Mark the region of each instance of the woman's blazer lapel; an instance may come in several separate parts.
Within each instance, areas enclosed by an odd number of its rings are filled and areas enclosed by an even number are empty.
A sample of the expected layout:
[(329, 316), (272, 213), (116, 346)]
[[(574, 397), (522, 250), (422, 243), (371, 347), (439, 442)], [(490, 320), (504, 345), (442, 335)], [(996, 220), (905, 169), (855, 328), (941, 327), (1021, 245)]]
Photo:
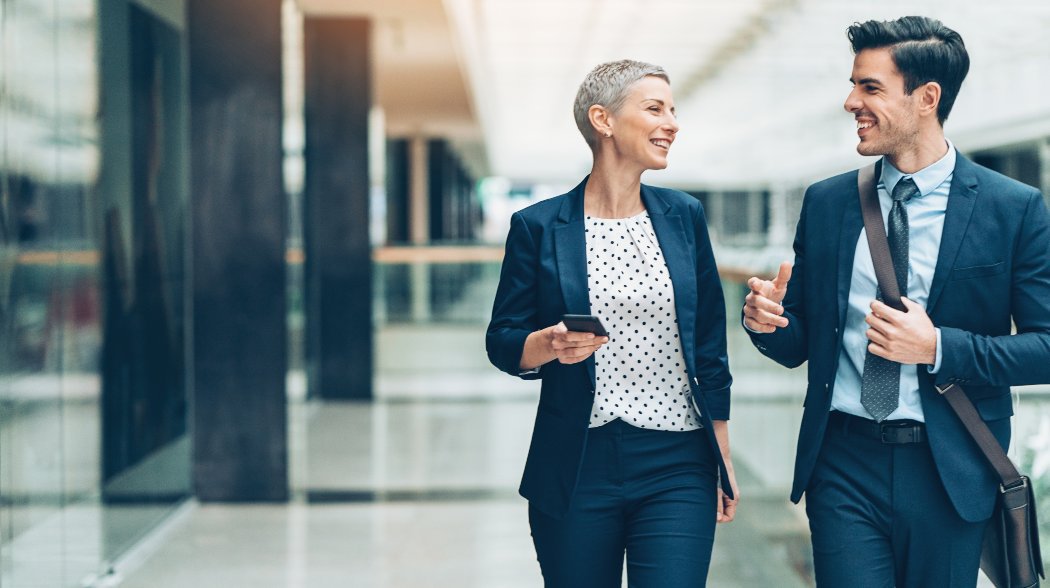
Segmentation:
[[(673, 286), (679, 334), (690, 375), (695, 374), (693, 354), (697, 306), (695, 251), (694, 238), (690, 238), (683, 218), (654, 188), (643, 184), (641, 188), (641, 197), (648, 213), (661, 248)], [(583, 204), (587, 177), (571, 191), (561, 205), (554, 227), (554, 246), (561, 291), (566, 312), (572, 314), (592, 314), (588, 292), (585, 226)], [(595, 381), (593, 356), (585, 361), (592, 385)]]
[[(571, 314), (591, 314), (588, 290), (585, 227), (583, 208), (583, 198), (588, 176), (575, 188), (571, 191), (563, 201), (554, 225), (554, 244), (558, 275), (566, 313)], [(595, 385), (595, 364), (593, 355), (584, 361), (590, 379), (592, 392)]]

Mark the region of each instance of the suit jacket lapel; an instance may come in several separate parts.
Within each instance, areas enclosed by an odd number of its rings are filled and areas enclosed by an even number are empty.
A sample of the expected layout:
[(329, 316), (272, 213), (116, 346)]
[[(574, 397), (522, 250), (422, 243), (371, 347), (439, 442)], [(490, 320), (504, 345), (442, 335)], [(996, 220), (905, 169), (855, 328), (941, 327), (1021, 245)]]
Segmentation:
[(953, 173), (935, 271), (927, 304), (927, 315), (932, 313), (953, 267), (972, 215), (978, 191), (978, 182), (974, 169), (974, 164), (957, 152), (956, 166)]
[[(563, 202), (554, 229), (554, 248), (561, 290), (567, 314), (591, 314), (588, 289), (585, 227), (583, 208), (584, 191), (589, 175), (569, 195)], [(595, 382), (595, 363), (593, 356), (584, 361), (593, 387)]]
[[(840, 235), (837, 280), (837, 305), (839, 333), (844, 333), (848, 299), (852, 278), (853, 268), (857, 245), (863, 225), (863, 218), (861, 212), (859, 200), (859, 193), (855, 182), (844, 205), (843, 216), (840, 225)], [(877, 169), (876, 178), (880, 177)]]
[(642, 199), (649, 215), (663, 254), (673, 287), (679, 334), (690, 376), (695, 374), (692, 355), (686, 351), (693, 349), (697, 308), (697, 290), (695, 260), (692, 254), (696, 248), (690, 246), (686, 236), (686, 226), (681, 216), (674, 213), (669, 204), (651, 187), (643, 184), (641, 190)]

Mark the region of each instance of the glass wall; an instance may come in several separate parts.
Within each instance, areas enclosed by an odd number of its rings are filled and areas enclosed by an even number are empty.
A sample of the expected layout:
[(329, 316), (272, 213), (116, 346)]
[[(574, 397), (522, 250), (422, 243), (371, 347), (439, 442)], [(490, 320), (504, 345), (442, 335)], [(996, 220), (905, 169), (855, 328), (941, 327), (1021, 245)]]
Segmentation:
[(165, 2), (162, 15), (125, 0), (5, 0), (0, 3), (0, 586), (87, 586), (186, 495), (189, 489), (184, 350), (184, 246), (186, 197), (184, 48), (180, 2)]

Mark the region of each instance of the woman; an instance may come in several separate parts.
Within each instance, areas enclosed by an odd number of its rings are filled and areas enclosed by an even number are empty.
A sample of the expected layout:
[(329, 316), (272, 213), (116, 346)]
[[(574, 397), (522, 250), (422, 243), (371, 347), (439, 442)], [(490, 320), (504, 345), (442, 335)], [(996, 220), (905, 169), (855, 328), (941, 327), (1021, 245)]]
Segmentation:
[[(658, 66), (627, 60), (598, 65), (582, 82), (574, 106), (576, 123), (593, 153), (592, 172), (572, 191), (514, 213), (487, 339), (488, 358), (501, 370), (526, 379), (542, 378), (541, 397), (520, 492), (529, 502), (529, 518), (538, 559), (547, 586), (574, 588), (620, 586), (625, 551), (630, 586), (667, 588), (704, 586), (710, 560), (715, 523), (732, 521), (738, 496), (729, 454), (728, 427), (730, 376), (727, 363), (724, 301), (702, 208), (696, 199), (681, 192), (640, 184), (642, 171), (667, 167), (667, 153), (679, 130), (667, 74)], [(568, 331), (561, 319), (564, 314), (596, 314), (610, 336)]]

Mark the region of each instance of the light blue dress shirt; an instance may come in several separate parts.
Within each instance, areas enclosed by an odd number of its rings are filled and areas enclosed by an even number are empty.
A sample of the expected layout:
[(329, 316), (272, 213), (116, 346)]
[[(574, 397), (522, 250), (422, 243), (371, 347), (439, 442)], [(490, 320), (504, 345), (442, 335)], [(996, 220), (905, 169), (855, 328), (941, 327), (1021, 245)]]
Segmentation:
[[(940, 160), (909, 176), (898, 170), (884, 156), (881, 175), (877, 188), (884, 224), (892, 206), (891, 192), (901, 179), (911, 176), (920, 194), (906, 203), (909, 225), (909, 261), (907, 297), (922, 307), (926, 306), (938, 256), (949, 192), (956, 162), (956, 150), (947, 140), (948, 151)], [(865, 321), (877, 292), (877, 282), (866, 234), (862, 229), (856, 248), (843, 336), (843, 344), (836, 373), (830, 409), (872, 419), (860, 402), (862, 368), (868, 343), (866, 333), (869, 327)], [(901, 365), (899, 407), (886, 418), (891, 420), (906, 419), (925, 422), (919, 396), (918, 369), (927, 369), (932, 373), (938, 372), (941, 361), (941, 334), (938, 328), (935, 366)]]

